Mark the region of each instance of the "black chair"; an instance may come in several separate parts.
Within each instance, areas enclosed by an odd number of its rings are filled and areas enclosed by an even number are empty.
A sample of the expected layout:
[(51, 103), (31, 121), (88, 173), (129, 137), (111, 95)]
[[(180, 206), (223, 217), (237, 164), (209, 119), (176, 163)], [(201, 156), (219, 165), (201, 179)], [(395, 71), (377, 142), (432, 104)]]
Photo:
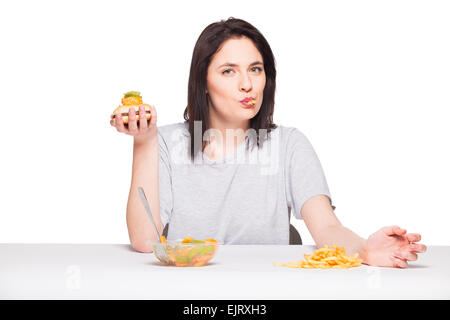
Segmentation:
[(163, 236), (167, 238), (169, 223), (167, 223), (164, 228), (162, 234)]
[[(302, 240), (300, 235), (297, 229), (291, 224), (290, 224), (289, 229), (289, 245), (302, 245)], [(288, 218), (289, 222), (290, 222), (291, 212), (291, 208), (289, 208), (288, 211)]]
[(297, 229), (291, 224), (290, 223), (289, 230), (289, 245), (302, 245), (302, 240), (300, 235)]

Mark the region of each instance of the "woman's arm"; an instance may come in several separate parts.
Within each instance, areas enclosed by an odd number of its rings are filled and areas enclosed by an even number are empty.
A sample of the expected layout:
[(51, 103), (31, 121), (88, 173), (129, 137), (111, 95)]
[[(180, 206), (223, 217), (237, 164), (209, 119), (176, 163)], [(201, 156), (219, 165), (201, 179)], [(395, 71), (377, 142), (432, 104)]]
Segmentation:
[(426, 245), (415, 243), (421, 240), (420, 234), (414, 233), (407, 233), (407, 231), (397, 226), (392, 226), (384, 227), (374, 233), (367, 239), (362, 238), (343, 226), (336, 217), (327, 196), (323, 195), (317, 195), (306, 201), (301, 210), (301, 214), (317, 246), (322, 247), (326, 244), (344, 247), (347, 254), (359, 253), (359, 257), (363, 259), (363, 263), (376, 266), (404, 268), (408, 266), (408, 261), (414, 261), (418, 258), (417, 253), (425, 252)]
[(144, 106), (142, 104), (139, 108), (139, 122), (136, 121), (136, 116), (134, 108), (130, 108), (128, 126), (124, 126), (120, 113), (116, 114), (116, 118), (110, 122), (118, 131), (134, 137), (132, 175), (130, 191), (127, 206), (126, 218), (130, 242), (134, 249), (141, 252), (152, 252), (151, 247), (146, 243), (149, 241), (154, 242), (156, 239), (150, 220), (140, 199), (138, 193), (138, 187), (142, 187), (146, 194), (152, 214), (159, 232), (162, 233), (163, 228), (160, 216), (159, 183), (158, 168), (159, 170), (159, 150), (157, 120), (157, 114), (154, 106), (150, 106), (152, 118), (147, 122)]
[(343, 226), (337, 218), (327, 196), (323, 195), (317, 195), (306, 201), (301, 210), (301, 215), (316, 244), (319, 248), (324, 247), (326, 244), (330, 246), (334, 244), (345, 248), (347, 254), (359, 253), (359, 257), (363, 259), (363, 263), (367, 263), (365, 250), (366, 244), (366, 239), (362, 238), (350, 230)]
[(159, 186), (158, 179), (158, 161), (159, 157), (158, 136), (141, 142), (134, 140), (133, 155), (132, 178), (128, 201), (126, 218), (130, 242), (134, 249), (140, 252), (152, 252), (151, 246), (147, 244), (148, 240), (152, 242), (157, 241), (151, 222), (139, 197), (138, 191), (138, 187), (142, 187), (146, 194), (152, 214), (160, 234), (162, 234), (163, 227), (160, 215)]

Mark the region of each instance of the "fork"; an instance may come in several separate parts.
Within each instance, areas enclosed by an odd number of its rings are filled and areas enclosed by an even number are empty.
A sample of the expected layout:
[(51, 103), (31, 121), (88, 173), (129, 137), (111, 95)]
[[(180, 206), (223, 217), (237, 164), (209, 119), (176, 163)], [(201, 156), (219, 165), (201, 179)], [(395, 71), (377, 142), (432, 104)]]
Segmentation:
[(155, 250), (155, 254), (159, 259), (165, 261), (163, 262), (169, 263), (170, 261), (162, 244), (160, 235), (158, 231), (149, 206), (147, 198), (144, 191), (142, 187), (138, 187), (138, 190), (141, 201), (152, 223), (153, 228), (157, 237), (157, 242), (162, 245), (158, 245), (153, 246)]

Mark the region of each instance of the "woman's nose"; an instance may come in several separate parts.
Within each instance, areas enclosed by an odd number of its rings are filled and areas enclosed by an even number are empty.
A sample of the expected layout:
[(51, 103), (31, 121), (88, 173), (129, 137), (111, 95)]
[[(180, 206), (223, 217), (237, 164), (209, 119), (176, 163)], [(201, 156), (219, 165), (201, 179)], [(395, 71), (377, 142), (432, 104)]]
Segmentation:
[(252, 89), (252, 85), (250, 77), (246, 74), (245, 74), (241, 77), (240, 82), (240, 90), (242, 91), (246, 91), (246, 92), (251, 90)]

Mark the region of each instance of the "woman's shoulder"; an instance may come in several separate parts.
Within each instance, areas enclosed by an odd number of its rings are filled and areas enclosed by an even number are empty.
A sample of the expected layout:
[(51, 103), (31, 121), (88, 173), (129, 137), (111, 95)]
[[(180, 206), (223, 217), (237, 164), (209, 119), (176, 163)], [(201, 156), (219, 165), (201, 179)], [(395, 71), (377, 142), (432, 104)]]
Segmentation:
[(279, 134), (282, 139), (285, 140), (289, 140), (302, 138), (306, 138), (306, 135), (300, 130), (297, 127), (291, 126), (277, 125), (276, 129), (273, 130), (274, 133)]
[(167, 125), (158, 126), (158, 131), (165, 134), (169, 132), (184, 130), (188, 131), (188, 123), (186, 122), (176, 122), (178, 123), (165, 124)]
[(302, 133), (298, 128), (293, 126), (277, 125), (277, 131), (278, 129), (281, 133), (290, 134), (295, 131), (302, 134)]
[(158, 126), (158, 132), (160, 136), (166, 140), (172, 140), (174, 137), (187, 136), (189, 135), (188, 124), (187, 122), (177, 122), (179, 123), (165, 124), (167, 125)]
[(280, 139), (287, 147), (292, 146), (305, 146), (309, 147), (310, 146), (310, 142), (306, 135), (299, 129), (296, 127), (292, 126), (288, 126), (278, 125), (277, 128)]

